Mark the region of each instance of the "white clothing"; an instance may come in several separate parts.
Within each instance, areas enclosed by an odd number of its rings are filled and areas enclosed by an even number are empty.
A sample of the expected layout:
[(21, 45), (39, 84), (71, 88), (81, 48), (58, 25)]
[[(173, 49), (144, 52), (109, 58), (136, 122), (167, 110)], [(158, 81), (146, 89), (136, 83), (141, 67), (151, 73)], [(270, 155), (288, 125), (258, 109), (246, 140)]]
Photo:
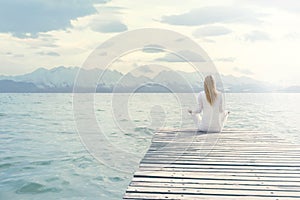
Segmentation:
[[(199, 105), (197, 110), (193, 112), (192, 116), (195, 123), (199, 131), (208, 132), (221, 132), (226, 121), (229, 113), (224, 111), (224, 102), (222, 93), (217, 92), (217, 97), (214, 102), (211, 106), (207, 100), (207, 99), (204, 91), (200, 93), (198, 97), (198, 101)], [(203, 113), (201, 118), (201, 113)]]

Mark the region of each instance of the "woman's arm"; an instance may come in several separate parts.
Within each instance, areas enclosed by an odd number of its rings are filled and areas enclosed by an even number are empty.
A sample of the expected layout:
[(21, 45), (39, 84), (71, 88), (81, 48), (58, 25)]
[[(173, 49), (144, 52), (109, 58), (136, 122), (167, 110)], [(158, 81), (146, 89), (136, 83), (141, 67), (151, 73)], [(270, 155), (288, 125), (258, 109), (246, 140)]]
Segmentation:
[(196, 113), (201, 113), (203, 109), (203, 105), (201, 92), (198, 97), (198, 108), (193, 112)]
[(225, 109), (224, 106), (225, 106), (224, 103), (224, 98), (223, 100), (224, 96), (223, 98), (223, 93), (218, 94), (220, 95), (220, 99), (219, 110), (220, 113), (223, 113)]

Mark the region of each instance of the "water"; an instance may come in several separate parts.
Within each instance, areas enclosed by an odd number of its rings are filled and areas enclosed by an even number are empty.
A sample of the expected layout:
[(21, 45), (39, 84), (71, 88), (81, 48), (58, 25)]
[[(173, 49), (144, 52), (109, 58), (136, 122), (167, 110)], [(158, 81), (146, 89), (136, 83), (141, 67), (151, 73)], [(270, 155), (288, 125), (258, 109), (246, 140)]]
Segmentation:
[[(0, 94), (0, 199), (33, 199), (120, 199), (131, 179), (131, 174), (117, 170), (100, 162), (90, 155), (82, 143), (77, 131), (73, 113), (72, 94)], [(112, 94), (95, 94), (95, 114), (98, 122), (107, 138), (116, 148), (135, 156), (136, 162), (131, 164), (133, 169), (138, 166), (138, 159), (142, 158), (150, 143), (153, 131), (157, 128), (162, 127), (189, 128), (193, 127), (192, 121), (185, 110), (196, 106), (191, 99), (180, 104), (180, 100), (186, 95), (187, 100), (190, 95), (158, 94), (136, 94), (130, 95), (128, 104), (122, 105), (128, 112), (129, 118), (122, 118), (122, 112), (112, 112)], [(293, 143), (300, 144), (300, 127), (299, 123), (300, 115), (299, 105), (300, 99), (300, 94), (226, 94), (227, 107), (231, 113), (225, 128), (236, 129), (257, 130), (271, 132)], [(114, 148), (103, 152), (98, 156), (110, 159), (118, 159), (118, 163), (126, 165), (128, 160), (114, 157)], [(117, 100), (126, 94), (113, 95)], [(125, 126), (129, 120), (132, 126)]]

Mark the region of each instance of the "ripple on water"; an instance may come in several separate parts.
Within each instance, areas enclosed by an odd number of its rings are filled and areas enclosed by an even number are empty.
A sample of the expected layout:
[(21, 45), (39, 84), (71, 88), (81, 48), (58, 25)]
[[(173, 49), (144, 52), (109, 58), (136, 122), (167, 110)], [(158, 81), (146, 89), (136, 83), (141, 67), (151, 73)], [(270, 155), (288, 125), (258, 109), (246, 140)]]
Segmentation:
[(59, 179), (59, 177), (52, 177), (47, 179), (44, 181), (49, 182), (58, 181)]
[(49, 192), (53, 192), (57, 193), (61, 191), (61, 189), (60, 188), (52, 187), (51, 188), (47, 187), (44, 185), (38, 183), (32, 182), (31, 182), (24, 184), (22, 187), (17, 190), (16, 191), (17, 194), (36, 194)]
[(27, 113), (22, 113), (16, 116), (26, 117), (30, 117), (31, 115)]
[(0, 164), (0, 169), (6, 169), (12, 166), (13, 166), (13, 165), (9, 163), (4, 163), (6, 164)]
[(66, 185), (70, 185), (70, 182), (62, 179), (58, 177), (51, 177), (45, 180), (45, 181), (49, 183), (54, 182), (60, 183), (61, 185), (65, 186)]
[(101, 176), (98, 176), (92, 179), (99, 181), (103, 181), (105, 179)]
[(27, 157), (25, 156), (7, 156), (0, 159), (3, 160), (9, 160), (20, 159), (18, 158), (23, 159)]
[(119, 182), (123, 180), (122, 178), (118, 177), (109, 177), (109, 180), (113, 182)]
[(51, 165), (52, 161), (50, 160), (46, 161), (36, 161), (31, 163), (31, 164), (36, 165), (43, 165), (41, 166), (47, 165)]
[(148, 135), (153, 135), (154, 130), (150, 128), (144, 127), (137, 127), (133, 130), (136, 132), (142, 133)]

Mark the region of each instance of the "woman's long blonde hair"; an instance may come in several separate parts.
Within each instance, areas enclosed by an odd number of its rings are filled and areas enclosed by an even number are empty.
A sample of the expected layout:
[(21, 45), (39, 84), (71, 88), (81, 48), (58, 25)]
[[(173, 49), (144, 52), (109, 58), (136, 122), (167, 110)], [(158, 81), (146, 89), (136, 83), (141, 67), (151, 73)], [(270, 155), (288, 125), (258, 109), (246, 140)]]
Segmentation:
[(209, 75), (205, 77), (204, 84), (204, 88), (206, 96), (206, 98), (210, 105), (214, 105), (213, 104), (215, 101), (217, 97), (217, 93), (215, 80), (214, 79), (212, 75)]

